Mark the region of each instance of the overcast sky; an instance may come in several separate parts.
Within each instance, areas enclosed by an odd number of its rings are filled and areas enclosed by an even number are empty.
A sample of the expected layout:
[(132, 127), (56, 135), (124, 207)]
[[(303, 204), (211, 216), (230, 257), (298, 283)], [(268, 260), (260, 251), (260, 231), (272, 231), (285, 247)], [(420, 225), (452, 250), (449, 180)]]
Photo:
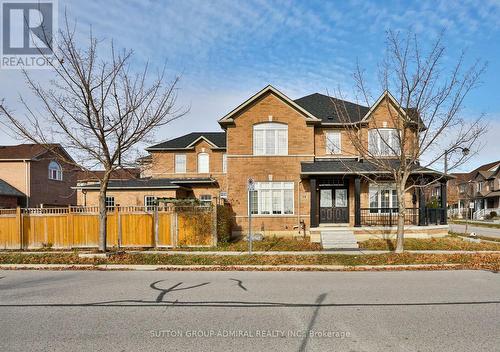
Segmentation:
[[(449, 50), (446, 59), (452, 63), (462, 49), (466, 49), (469, 60), (480, 58), (489, 62), (488, 70), (484, 76), (482, 85), (466, 99), (464, 114), (473, 118), (484, 112), (490, 123), (489, 133), (484, 137), (485, 146), (480, 155), (456, 171), (464, 171), (495, 159), (500, 159), (499, 147), (500, 123), (500, 90), (498, 86), (500, 75), (500, 0), (442, 1), (299, 1), (236, 0), (220, 1), (145, 1), (109, 0), (103, 1), (59, 0), (60, 20), (64, 11), (77, 20), (81, 40), (91, 24), (96, 37), (107, 40), (113, 39), (116, 46), (135, 50), (137, 64), (141, 65), (148, 60), (152, 66), (162, 66), (166, 59), (171, 74), (182, 74), (179, 95), (179, 103), (191, 109), (187, 116), (165, 127), (157, 133), (157, 140), (165, 140), (193, 131), (219, 131), (217, 120), (266, 85), (272, 84), (293, 99), (316, 92), (326, 93), (340, 86), (347, 89), (353, 86), (352, 74), (356, 60), (365, 68), (370, 80), (375, 81), (377, 64), (383, 56), (386, 29), (405, 30), (411, 27), (423, 39), (432, 40), (442, 29), (446, 29), (445, 40)], [(21, 113), (18, 96), (28, 94), (20, 72), (0, 70), (0, 99), (4, 98), (10, 108)], [(17, 143), (0, 129), (0, 144)], [(43, 82), (50, 78), (50, 71), (35, 71), (35, 76)]]

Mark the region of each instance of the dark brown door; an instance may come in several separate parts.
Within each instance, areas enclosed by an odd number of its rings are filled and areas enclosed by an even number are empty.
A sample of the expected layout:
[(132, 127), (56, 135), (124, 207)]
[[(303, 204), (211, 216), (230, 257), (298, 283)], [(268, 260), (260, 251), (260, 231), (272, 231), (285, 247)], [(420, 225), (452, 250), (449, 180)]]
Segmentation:
[(336, 188), (328, 188), (320, 189), (320, 223), (348, 223), (348, 192), (347, 188), (343, 187)]

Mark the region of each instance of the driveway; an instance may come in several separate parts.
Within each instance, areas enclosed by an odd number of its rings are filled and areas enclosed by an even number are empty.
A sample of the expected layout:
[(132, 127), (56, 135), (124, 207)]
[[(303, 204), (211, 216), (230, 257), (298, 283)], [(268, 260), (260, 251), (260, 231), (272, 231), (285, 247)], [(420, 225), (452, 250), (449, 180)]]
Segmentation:
[(307, 351), (446, 351), (497, 350), (500, 345), (499, 323), (500, 307), (500, 274), (486, 271), (384, 272), (153, 272), (45, 271), (0, 271), (0, 345), (4, 351)]
[[(468, 228), (468, 232), (475, 232), (476, 234), (491, 237), (495, 237), (500, 238), (500, 229), (483, 227), (471, 225), (469, 223)], [(464, 233), (465, 231), (465, 225), (461, 224), (453, 224), (449, 224), (450, 231), (458, 233)]]

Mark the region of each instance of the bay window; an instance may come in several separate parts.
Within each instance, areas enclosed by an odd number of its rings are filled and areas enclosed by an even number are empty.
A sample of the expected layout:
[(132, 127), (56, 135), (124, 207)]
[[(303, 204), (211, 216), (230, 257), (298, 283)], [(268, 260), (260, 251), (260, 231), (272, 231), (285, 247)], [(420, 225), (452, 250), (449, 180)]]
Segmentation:
[(253, 151), (254, 155), (288, 155), (288, 126), (280, 123), (261, 123), (253, 126)]
[(250, 206), (250, 211), (252, 214), (263, 215), (289, 215), (294, 213), (294, 182), (255, 182), (255, 190), (250, 192), (251, 203)]
[(392, 156), (400, 154), (399, 142), (399, 138), (398, 129), (384, 128), (382, 129), (370, 129), (368, 133), (368, 146), (370, 154), (377, 156)]
[(369, 201), (370, 213), (388, 213), (390, 208), (392, 208), (392, 212), (397, 212), (399, 206), (397, 192), (395, 184), (391, 183), (381, 183), (377, 184), (369, 184)]

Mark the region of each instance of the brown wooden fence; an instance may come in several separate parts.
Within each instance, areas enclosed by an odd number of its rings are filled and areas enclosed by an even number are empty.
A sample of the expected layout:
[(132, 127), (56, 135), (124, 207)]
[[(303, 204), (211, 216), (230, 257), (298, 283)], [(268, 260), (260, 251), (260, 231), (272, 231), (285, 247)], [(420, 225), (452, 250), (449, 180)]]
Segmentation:
[[(107, 226), (107, 247), (169, 247), (192, 246), (215, 246), (217, 241), (216, 230), (216, 208), (212, 207), (193, 206), (183, 207), (161, 207), (122, 206), (108, 209)], [(99, 220), (97, 207), (68, 207), (66, 208), (56, 208), (0, 209), (0, 248), (7, 249), (31, 249), (47, 247), (58, 248), (92, 248), (98, 246), (99, 232)]]

